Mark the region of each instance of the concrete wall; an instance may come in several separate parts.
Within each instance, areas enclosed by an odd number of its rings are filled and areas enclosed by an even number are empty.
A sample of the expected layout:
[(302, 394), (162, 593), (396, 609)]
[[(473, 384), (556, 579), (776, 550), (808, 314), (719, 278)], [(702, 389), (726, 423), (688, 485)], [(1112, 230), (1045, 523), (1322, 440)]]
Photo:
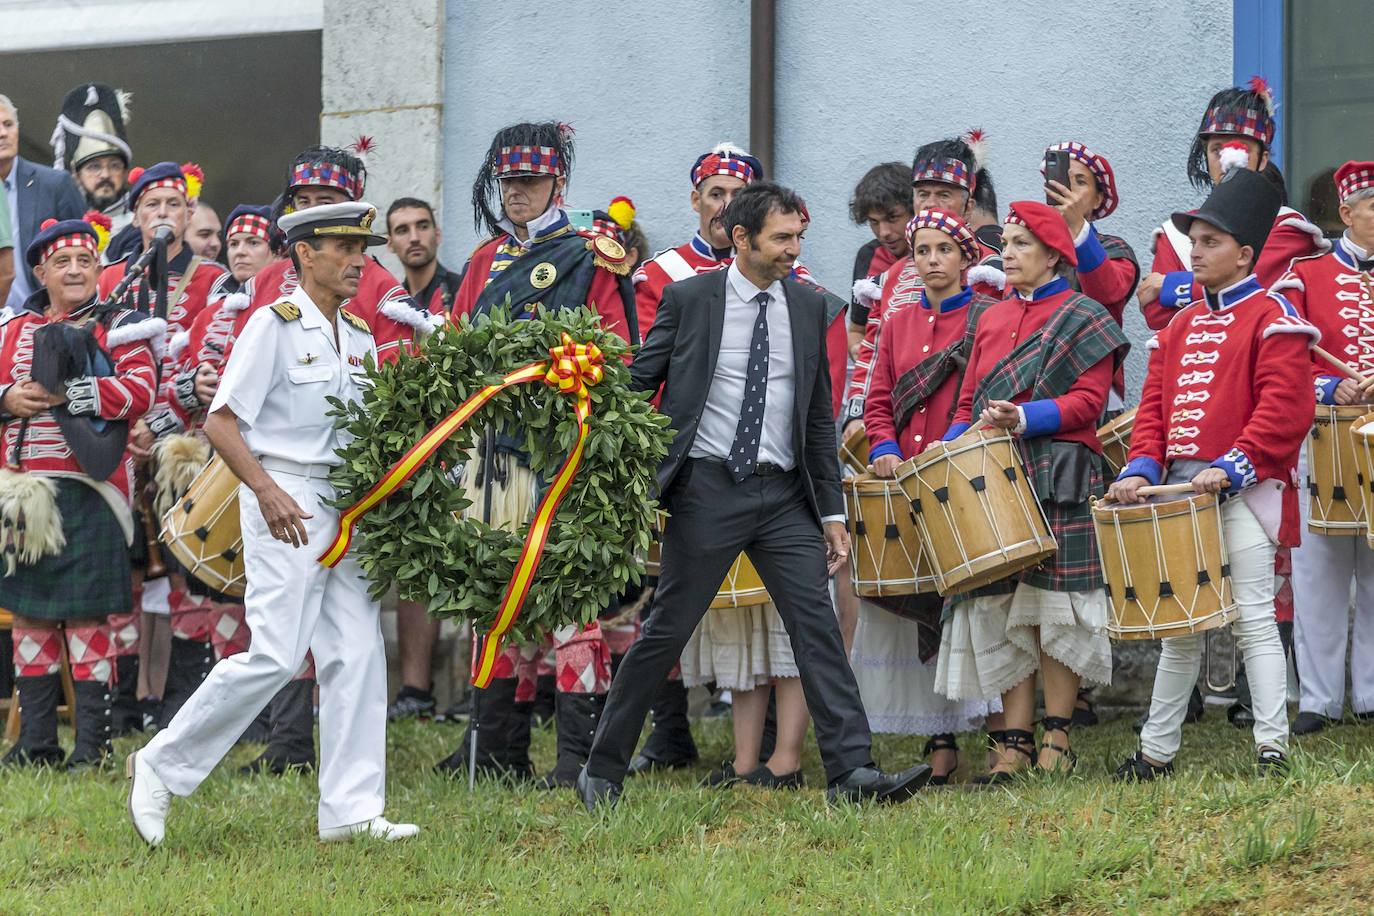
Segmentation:
[[(438, 204), (441, 184), (443, 105), (444, 0), (390, 0), (382, 4), (364, 4), (346, 0), (325, 0), (322, 54), (323, 112), (319, 129), (322, 144), (347, 147), (364, 134), (374, 139), (375, 152), (369, 155), (366, 197), (383, 214), (391, 201), (400, 196), (415, 196)], [(384, 249), (374, 249), (399, 277), (399, 263)]]
[[(1002, 202), (1039, 195), (1038, 161), (1044, 146), (1061, 139), (1079, 139), (1110, 158), (1124, 203), (1102, 228), (1125, 237), (1147, 263), (1151, 230), (1169, 211), (1198, 202), (1182, 172), (1188, 145), (1207, 98), (1231, 78), (1231, 0), (1151, 0), (1105, 9), (1086, 0), (1009, 0), (974, 12), (928, 3), (779, 3), (777, 177), (805, 195), (814, 220), (802, 256), (822, 283), (841, 291), (847, 286), (854, 252), (868, 235), (848, 222), (847, 203), (854, 183), (871, 164), (910, 157), (918, 144), (978, 125), (991, 137), (990, 165)], [(702, 0), (689, 6), (577, 0), (525, 12), (519, 7), (451, 2), (447, 11), (444, 144), (445, 258), (456, 267), (475, 243), (468, 203), (470, 181), (495, 128), (520, 118), (559, 118), (578, 127), (579, 161), (569, 193), (574, 207), (600, 206), (618, 193), (633, 197), (653, 247), (677, 244), (695, 228), (685, 173), (695, 155), (720, 138), (748, 142), (748, 4), (742, 0)], [(1130, 363), (1132, 393), (1143, 378), (1142, 346)], [(1143, 345), (1144, 327), (1133, 311), (1129, 332)]]

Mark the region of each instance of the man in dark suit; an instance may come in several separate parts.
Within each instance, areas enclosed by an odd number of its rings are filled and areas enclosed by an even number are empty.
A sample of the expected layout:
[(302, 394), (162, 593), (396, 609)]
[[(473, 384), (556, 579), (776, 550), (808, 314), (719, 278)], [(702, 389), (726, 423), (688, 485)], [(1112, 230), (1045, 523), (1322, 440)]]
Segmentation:
[(874, 768), (867, 720), (829, 598), (827, 578), (845, 562), (848, 553), (825, 349), (826, 309), (820, 292), (788, 278), (799, 252), (806, 208), (794, 192), (773, 183), (755, 182), (738, 193), (722, 217), (738, 253), (732, 267), (668, 285), (652, 329), (630, 370), (636, 388), (662, 391), (661, 411), (672, 417), (677, 433), (657, 476), (661, 498), (670, 515), (663, 535), (661, 572), (653, 609), (642, 634), (621, 663), (577, 789), (588, 810), (615, 802), (657, 685), (674, 665), (735, 558), (744, 550), (755, 565), (789, 632), (826, 771), (830, 799), (904, 801), (928, 781), (931, 768), (921, 765), (893, 775)]
[[(19, 122), (16, 108), (7, 97), (0, 95), (0, 176), (7, 199), (14, 237), (14, 251), (21, 251), (38, 233), (43, 221), (50, 218), (59, 220), (79, 219), (86, 209), (81, 194), (71, 176), (65, 173), (30, 162), (18, 156)], [(17, 309), (38, 286), (27, 263), (16, 263), (14, 280), (6, 304)]]

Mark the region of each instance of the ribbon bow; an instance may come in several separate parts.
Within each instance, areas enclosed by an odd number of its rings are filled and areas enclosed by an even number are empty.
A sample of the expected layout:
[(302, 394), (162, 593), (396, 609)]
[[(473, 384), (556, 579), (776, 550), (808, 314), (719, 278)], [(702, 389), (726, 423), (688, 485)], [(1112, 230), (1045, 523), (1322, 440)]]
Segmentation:
[(580, 400), (589, 397), (588, 386), (598, 384), (603, 378), (604, 355), (596, 345), (577, 343), (564, 331), (561, 345), (550, 349), (549, 368), (544, 377), (545, 384), (558, 389), (560, 393), (573, 395)]

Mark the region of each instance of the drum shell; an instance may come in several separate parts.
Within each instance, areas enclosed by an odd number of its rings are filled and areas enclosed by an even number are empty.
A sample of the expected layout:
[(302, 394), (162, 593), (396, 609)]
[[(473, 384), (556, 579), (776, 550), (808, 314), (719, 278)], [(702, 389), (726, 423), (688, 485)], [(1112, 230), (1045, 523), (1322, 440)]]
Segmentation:
[[(1371, 489), (1374, 485), (1374, 411), (1364, 414), (1354, 421), (1350, 429), (1350, 434), (1360, 475), (1363, 482), (1360, 492), (1365, 510), (1366, 529), (1365, 533), (1369, 546), (1374, 549), (1374, 531), (1370, 530), (1367, 525), (1369, 508), (1372, 496)], [(1362, 432), (1367, 425), (1371, 429), (1367, 432)]]
[(735, 561), (710, 605), (712, 610), (756, 606), (768, 603), (771, 599), (756, 570), (746, 554), (741, 553)]
[(1219, 505), (1214, 494), (1194, 494), (1174, 500), (1127, 505), (1097, 501), (1092, 511), (1110, 612), (1108, 633), (1114, 639), (1158, 639), (1201, 632), (1223, 626), (1237, 617)]
[(1129, 450), (1137, 408), (1131, 408), (1097, 430), (1097, 435), (1102, 447), (1102, 454), (1110, 468), (1113, 476), (1119, 474), (1129, 461)]
[(1308, 530), (1317, 534), (1363, 536), (1368, 530), (1364, 492), (1369, 472), (1360, 468), (1359, 452), (1363, 449), (1353, 433), (1368, 405), (1317, 405), (1313, 426), (1306, 441), (1309, 496)]
[(220, 457), (216, 455), (197, 476), (185, 494), (163, 516), (161, 538), (170, 551), (191, 575), (213, 589), (226, 595), (240, 597), (244, 594), (246, 585), (239, 511), (239, 481)]
[(858, 474), (866, 474), (869, 463), (869, 450), (870, 444), (866, 433), (861, 427), (856, 429), (848, 436), (843, 439), (840, 448), (840, 456), (842, 464)]
[(895, 481), (864, 475), (842, 480), (851, 540), (849, 559), (851, 577), (856, 594), (867, 598), (935, 592), (936, 579), (910, 510), (909, 502)]
[(980, 428), (949, 442), (935, 443), (922, 454), (899, 465), (896, 480), (908, 499), (941, 596), (964, 592), (990, 584), (1037, 565), (1055, 553), (1057, 545), (1031, 483), (1024, 472), (1019, 450), (1008, 433)]

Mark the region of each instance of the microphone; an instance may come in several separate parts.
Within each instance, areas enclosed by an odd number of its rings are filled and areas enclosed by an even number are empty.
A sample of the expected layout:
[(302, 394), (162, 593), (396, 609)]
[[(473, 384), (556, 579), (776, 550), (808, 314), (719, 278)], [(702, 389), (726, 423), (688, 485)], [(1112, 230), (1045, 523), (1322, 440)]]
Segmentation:
[(153, 240), (165, 245), (169, 244), (173, 238), (173, 229), (169, 226), (164, 225), (158, 227), (155, 231)]

